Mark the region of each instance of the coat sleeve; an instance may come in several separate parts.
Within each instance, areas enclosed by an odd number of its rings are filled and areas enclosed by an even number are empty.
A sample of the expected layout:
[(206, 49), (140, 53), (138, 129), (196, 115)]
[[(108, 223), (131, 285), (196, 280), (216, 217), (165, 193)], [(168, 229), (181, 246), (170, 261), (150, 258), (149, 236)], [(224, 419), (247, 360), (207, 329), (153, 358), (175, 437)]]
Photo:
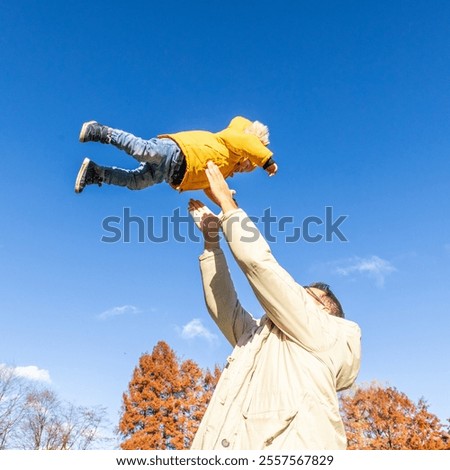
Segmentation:
[(233, 118), (228, 127), (222, 131), (218, 133), (219, 137), (224, 141), (225, 145), (231, 149), (235, 153), (239, 155), (243, 158), (247, 158), (256, 166), (262, 167), (272, 156), (273, 154), (255, 135), (245, 134), (245, 129), (253, 123), (246, 118), (238, 116)]
[(224, 335), (234, 348), (239, 339), (244, 333), (257, 326), (257, 321), (241, 305), (238, 299), (229, 271), (223, 251), (219, 248), (212, 251), (205, 251), (200, 257), (200, 266), (205, 302), (210, 315)]
[(333, 363), (339, 368), (335, 371), (336, 375), (336, 387), (339, 392), (352, 386), (356, 379), (360, 369), (361, 359), (361, 331), (359, 327), (356, 323), (342, 319), (336, 319), (343, 324), (342, 331), (338, 345), (333, 352)]
[(339, 325), (334, 318), (316, 305), (304, 288), (297, 283), (278, 263), (272, 254), (268, 244), (252, 221), (241, 208), (227, 213), (222, 219), (222, 229), (233, 255), (251, 286), (259, 302), (272, 322), (289, 337), (307, 350), (314, 352), (330, 351), (335, 345), (339, 337)]

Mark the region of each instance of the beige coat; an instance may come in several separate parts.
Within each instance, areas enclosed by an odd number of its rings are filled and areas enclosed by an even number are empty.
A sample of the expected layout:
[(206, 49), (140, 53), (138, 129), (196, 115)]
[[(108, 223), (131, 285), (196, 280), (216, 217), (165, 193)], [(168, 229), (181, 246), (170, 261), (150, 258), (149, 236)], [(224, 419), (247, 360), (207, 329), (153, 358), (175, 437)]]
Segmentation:
[(266, 314), (259, 321), (253, 317), (239, 304), (222, 250), (207, 251), (199, 258), (205, 298), (210, 315), (234, 348), (225, 368), (193, 442), (192, 449), (234, 449), (249, 450), (268, 449), (346, 449), (346, 437), (340, 415), (336, 391), (350, 387), (356, 379), (360, 365), (360, 329), (356, 323), (329, 315), (313, 301), (311, 297), (275, 260), (267, 243), (242, 209), (225, 214), (222, 225), (225, 237), (236, 260), (247, 278)]

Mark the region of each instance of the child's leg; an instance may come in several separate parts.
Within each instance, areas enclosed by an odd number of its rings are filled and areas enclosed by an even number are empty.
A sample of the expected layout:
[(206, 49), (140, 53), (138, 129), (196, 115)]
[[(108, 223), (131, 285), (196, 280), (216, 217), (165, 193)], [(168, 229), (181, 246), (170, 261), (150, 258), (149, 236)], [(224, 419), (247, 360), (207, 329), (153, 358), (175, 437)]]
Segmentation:
[(90, 121), (83, 124), (79, 138), (80, 142), (100, 142), (106, 144), (111, 144), (124, 151), (133, 157), (140, 163), (147, 163), (148, 167), (143, 165), (135, 170), (126, 170), (118, 168), (112, 168), (103, 167), (107, 174), (106, 183), (129, 187), (133, 189), (140, 189), (164, 181), (170, 182), (174, 169), (181, 156), (181, 150), (175, 142), (168, 138), (154, 138), (146, 140), (124, 131), (105, 126), (95, 121)]
[(172, 140), (168, 139), (150, 138), (152, 139), (143, 139), (132, 134), (118, 129), (112, 129), (110, 136), (110, 143), (133, 157), (140, 162), (159, 163), (164, 159), (170, 160), (178, 147)]
[(127, 187), (128, 189), (135, 190), (140, 190), (164, 181), (164, 173), (159, 169), (157, 165), (152, 165), (148, 163), (142, 163), (138, 168), (131, 170), (114, 167), (101, 167), (103, 174), (103, 181), (107, 184)]
[(94, 121), (89, 121), (84, 123), (81, 129), (79, 137), (80, 142), (100, 142), (104, 144), (111, 144), (124, 151), (136, 159), (139, 163), (145, 162), (161, 166), (165, 161), (165, 168), (168, 174), (172, 160), (180, 155), (180, 149), (173, 140), (166, 138), (161, 138), (143, 139), (125, 131), (109, 127)]
[(124, 151), (141, 163), (148, 163), (154, 172), (155, 183), (159, 183), (163, 180), (169, 182), (171, 178), (174, 164), (180, 157), (181, 151), (177, 144), (169, 138), (154, 138), (146, 140), (124, 131), (112, 129), (110, 143), (120, 149)]

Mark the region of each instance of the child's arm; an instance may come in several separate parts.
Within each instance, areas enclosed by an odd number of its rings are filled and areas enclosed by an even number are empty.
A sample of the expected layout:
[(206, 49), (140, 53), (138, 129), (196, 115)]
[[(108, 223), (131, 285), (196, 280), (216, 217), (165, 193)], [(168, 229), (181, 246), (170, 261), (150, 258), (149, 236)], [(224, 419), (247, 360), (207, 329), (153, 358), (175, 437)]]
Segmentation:
[(235, 153), (243, 158), (248, 158), (255, 166), (262, 167), (271, 158), (273, 154), (267, 147), (262, 144), (258, 138), (254, 135), (238, 132), (230, 128), (228, 128), (218, 133), (218, 134), (223, 140), (226, 146)]

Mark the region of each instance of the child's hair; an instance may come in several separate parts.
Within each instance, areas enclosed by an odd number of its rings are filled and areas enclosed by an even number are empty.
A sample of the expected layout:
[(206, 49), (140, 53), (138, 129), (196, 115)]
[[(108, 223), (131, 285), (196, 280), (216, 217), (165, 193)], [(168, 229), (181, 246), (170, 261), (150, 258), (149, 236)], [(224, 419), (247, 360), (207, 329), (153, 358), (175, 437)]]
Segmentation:
[(266, 146), (270, 143), (269, 140), (269, 130), (267, 126), (258, 121), (254, 121), (250, 126), (245, 129), (245, 133), (254, 135)]

